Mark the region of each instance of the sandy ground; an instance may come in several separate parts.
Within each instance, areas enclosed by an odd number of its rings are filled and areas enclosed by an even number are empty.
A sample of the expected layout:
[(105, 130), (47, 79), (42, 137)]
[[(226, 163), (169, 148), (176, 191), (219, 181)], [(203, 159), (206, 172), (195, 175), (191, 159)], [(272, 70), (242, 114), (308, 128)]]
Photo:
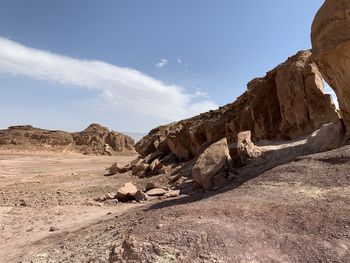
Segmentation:
[[(25, 254), (30, 254), (33, 246), (40, 247), (40, 241), (51, 237), (53, 240), (57, 236), (83, 228), (137, 206), (137, 204), (112, 204), (102, 205), (92, 201), (95, 197), (103, 195), (110, 191), (116, 192), (117, 188), (131, 179), (128, 175), (120, 175), (116, 177), (104, 177), (105, 169), (116, 161), (121, 164), (130, 162), (136, 156), (113, 157), (76, 155), (68, 153), (63, 154), (51, 153), (30, 154), (10, 153), (2, 151), (0, 155), (0, 238), (0, 262), (18, 262), (19, 256)], [(51, 226), (58, 230), (50, 231)]]
[[(301, 157), (263, 172), (250, 167), (230, 184), (220, 190), (204, 193), (200, 191), (173, 199), (159, 200), (140, 205), (134, 203), (102, 206), (90, 202), (93, 198), (109, 191), (114, 191), (126, 181), (131, 181), (137, 184), (142, 183), (126, 174), (107, 177), (103, 176), (105, 167), (117, 160), (121, 163), (130, 161), (134, 157), (92, 157), (72, 155), (38, 155), (0, 154), (1, 175), (0, 182), (0, 219), (1, 229), (0, 262), (125, 262), (129, 263), (150, 262), (218, 263), (235, 262), (292, 262), (333, 262), (346, 263), (350, 261), (350, 145), (333, 151)], [(51, 226), (60, 229), (50, 233)]]

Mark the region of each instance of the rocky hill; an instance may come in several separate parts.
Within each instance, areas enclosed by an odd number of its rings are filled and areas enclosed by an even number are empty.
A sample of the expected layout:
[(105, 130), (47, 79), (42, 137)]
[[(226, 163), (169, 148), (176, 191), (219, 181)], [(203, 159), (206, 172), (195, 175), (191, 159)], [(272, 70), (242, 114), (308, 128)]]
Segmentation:
[(0, 149), (11, 149), (31, 151), (49, 150), (62, 151), (68, 151), (79, 152), (85, 154), (112, 155), (121, 154), (134, 154), (134, 142), (132, 138), (117, 132), (111, 131), (107, 128), (97, 124), (92, 124), (84, 130), (80, 132), (71, 133), (62, 131), (54, 131), (36, 128), (29, 125), (16, 126), (12, 126), (5, 130), (0, 130)]
[(153, 152), (161, 152), (165, 155), (171, 153), (181, 160), (187, 160), (197, 156), (202, 149), (219, 140), (226, 137), (229, 144), (237, 142), (237, 134), (242, 131), (250, 130), (254, 142), (264, 139), (294, 139), (311, 133), (323, 124), (337, 121), (339, 117), (330, 95), (324, 94), (323, 79), (321, 74), (311, 57), (311, 51), (301, 51), (282, 64), (267, 73), (265, 77), (255, 79), (248, 83), (247, 91), (234, 102), (216, 110), (201, 114), (192, 118), (153, 129), (152, 131), (135, 145), (136, 151), (144, 157)]

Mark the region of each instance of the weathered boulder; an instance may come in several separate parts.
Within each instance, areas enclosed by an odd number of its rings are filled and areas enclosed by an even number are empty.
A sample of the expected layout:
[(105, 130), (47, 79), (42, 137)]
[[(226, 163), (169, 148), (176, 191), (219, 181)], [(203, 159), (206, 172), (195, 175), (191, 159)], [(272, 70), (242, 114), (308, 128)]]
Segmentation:
[(321, 72), (326, 80), (335, 91), (338, 99), (341, 115), (347, 128), (347, 133), (349, 133), (350, 125), (350, 11), (350, 2), (346, 0), (326, 0), (318, 12), (313, 22), (311, 36), (312, 42), (313, 58), (317, 63)]
[(247, 159), (254, 158), (255, 158), (261, 155), (261, 152), (259, 148), (252, 143), (251, 138), (251, 132), (249, 131), (246, 131), (238, 133), (237, 138), (237, 151), (241, 161), (243, 164)]
[(253, 142), (263, 139), (292, 139), (309, 134), (324, 124), (337, 121), (339, 117), (330, 96), (324, 93), (323, 81), (316, 65), (311, 58), (311, 51), (302, 51), (291, 57), (285, 62), (267, 73), (265, 77), (255, 79), (248, 84), (247, 91), (234, 102), (218, 109), (204, 113), (189, 119), (156, 128), (136, 144), (135, 148), (143, 157), (155, 152), (163, 152), (163, 156), (173, 154), (179, 160), (189, 160), (199, 155), (206, 147), (219, 140), (226, 137), (229, 143), (236, 142), (238, 133), (250, 129)]
[(195, 164), (192, 169), (192, 176), (196, 183), (204, 189), (207, 190), (211, 190), (216, 187), (223, 185), (226, 181), (227, 176), (229, 172), (232, 162), (229, 151), (226, 138), (225, 138), (209, 146), (198, 158)]
[(307, 142), (307, 149), (309, 153), (313, 153), (327, 151), (335, 149), (340, 147), (344, 144), (345, 136), (345, 128), (342, 121), (339, 121), (332, 123), (322, 125), (322, 126), (308, 137)]
[(127, 182), (118, 190), (116, 195), (118, 200), (122, 202), (129, 201), (127, 200), (133, 199), (138, 190), (137, 187), (130, 182)]

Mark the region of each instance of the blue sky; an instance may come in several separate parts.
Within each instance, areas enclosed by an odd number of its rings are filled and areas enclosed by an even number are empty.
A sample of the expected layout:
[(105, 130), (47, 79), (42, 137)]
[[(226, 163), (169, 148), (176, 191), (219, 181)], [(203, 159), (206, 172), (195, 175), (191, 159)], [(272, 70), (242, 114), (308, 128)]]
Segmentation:
[(314, 15), (324, 1), (320, 0), (307, 1), (303, 0), (284, 1), (278, 0), (247, 0), (243, 1), (229, 0), (175, 0), (122, 1), (114, 0), (95, 1), (89, 0), (26, 0), (1, 0), (0, 5), (0, 108), (1, 112), (0, 129), (15, 124), (32, 124), (39, 127), (74, 131), (82, 129), (90, 123), (97, 122), (116, 130), (144, 132), (158, 125), (181, 119), (233, 101), (246, 89), (246, 83), (252, 79), (261, 76), (299, 50), (310, 48), (310, 28)]

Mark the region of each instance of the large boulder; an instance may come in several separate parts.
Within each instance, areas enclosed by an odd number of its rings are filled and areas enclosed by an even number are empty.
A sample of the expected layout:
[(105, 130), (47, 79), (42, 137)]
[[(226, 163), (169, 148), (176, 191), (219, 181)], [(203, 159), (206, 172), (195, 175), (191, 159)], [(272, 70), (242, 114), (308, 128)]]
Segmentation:
[(255, 79), (248, 83), (247, 91), (234, 102), (218, 109), (207, 112), (194, 117), (154, 129), (135, 145), (135, 149), (144, 157), (154, 152), (162, 152), (164, 156), (171, 153), (179, 160), (186, 160), (193, 159), (209, 145), (226, 137), (229, 143), (236, 142), (238, 133), (250, 129), (253, 142), (263, 139), (294, 139), (311, 133), (324, 124), (337, 121), (339, 117), (330, 95), (324, 94), (323, 79), (316, 65), (311, 58), (311, 51), (302, 51), (291, 57), (285, 62), (267, 73), (265, 77)]
[(211, 190), (224, 184), (228, 175), (232, 162), (229, 152), (228, 146), (226, 138), (224, 138), (219, 141), (211, 145), (201, 154), (199, 156), (195, 164), (192, 169), (192, 176), (196, 183), (204, 189), (207, 190)]
[(313, 57), (316, 61), (325, 79), (335, 91), (338, 99), (341, 115), (347, 128), (347, 132), (349, 133), (350, 125), (350, 11), (350, 1), (346, 0), (326, 0), (318, 12), (313, 22), (311, 35), (312, 43)]

